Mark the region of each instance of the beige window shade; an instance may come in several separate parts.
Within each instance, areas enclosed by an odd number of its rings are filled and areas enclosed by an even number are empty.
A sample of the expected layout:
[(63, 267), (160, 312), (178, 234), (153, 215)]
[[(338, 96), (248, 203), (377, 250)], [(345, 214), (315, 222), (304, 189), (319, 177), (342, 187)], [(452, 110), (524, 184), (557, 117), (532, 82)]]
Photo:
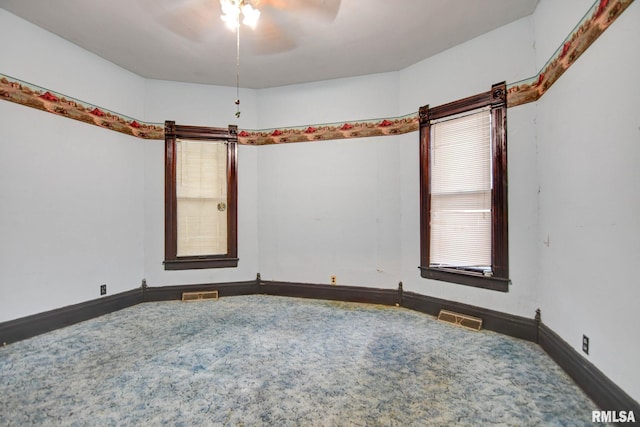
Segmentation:
[(185, 140), (177, 139), (176, 144), (176, 185), (177, 207), (177, 256), (193, 256), (227, 254), (227, 147), (225, 143), (205, 141)]
[(491, 195), (492, 191), (491, 152), (491, 121), (490, 110), (486, 109), (436, 123), (431, 124), (430, 151), (431, 203), (430, 220), (430, 266), (477, 268), (484, 271), (491, 270)]

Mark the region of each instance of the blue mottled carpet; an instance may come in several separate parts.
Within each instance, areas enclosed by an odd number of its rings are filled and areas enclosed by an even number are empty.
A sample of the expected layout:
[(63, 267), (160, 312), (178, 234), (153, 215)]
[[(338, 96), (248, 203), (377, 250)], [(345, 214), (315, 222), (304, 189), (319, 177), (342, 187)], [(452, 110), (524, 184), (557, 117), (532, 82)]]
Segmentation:
[(101, 426), (141, 425), (326, 426), (491, 426), (590, 425), (591, 411), (597, 408), (566, 375), (537, 345), (488, 331), (474, 332), (439, 322), (430, 316), (401, 308), (255, 295), (222, 298), (218, 301), (145, 303), (4, 347), (0, 349), (0, 425)]

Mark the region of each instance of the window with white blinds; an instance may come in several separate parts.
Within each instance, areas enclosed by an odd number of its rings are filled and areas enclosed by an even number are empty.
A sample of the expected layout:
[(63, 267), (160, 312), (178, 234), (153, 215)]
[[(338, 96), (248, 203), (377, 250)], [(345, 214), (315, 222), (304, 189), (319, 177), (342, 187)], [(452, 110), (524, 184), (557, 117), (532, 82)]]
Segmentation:
[(177, 225), (177, 256), (194, 256), (227, 254), (227, 147), (225, 142), (202, 141), (177, 139), (175, 152), (176, 158), (176, 173), (175, 178)]
[(422, 106), (419, 111), (420, 141), (420, 271), (423, 278), (507, 292), (509, 288), (507, 166), (507, 125), (506, 83), (493, 84), (489, 91), (434, 107)]
[(237, 267), (239, 261), (237, 235), (238, 226), (237, 145), (237, 126), (231, 125), (225, 128), (183, 125), (167, 120), (165, 126), (165, 250), (163, 263), (165, 270), (180, 270)]
[(492, 169), (491, 118), (490, 109), (486, 108), (436, 122), (432, 122), (429, 152), (431, 185), (430, 218), (430, 266), (476, 269), (487, 274), (491, 271), (491, 213)]

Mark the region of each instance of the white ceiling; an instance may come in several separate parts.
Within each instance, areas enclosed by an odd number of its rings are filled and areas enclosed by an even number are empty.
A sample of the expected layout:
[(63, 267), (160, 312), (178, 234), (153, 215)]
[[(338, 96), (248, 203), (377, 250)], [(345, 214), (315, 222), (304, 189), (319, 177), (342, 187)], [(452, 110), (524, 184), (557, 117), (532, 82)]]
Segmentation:
[[(240, 86), (250, 88), (262, 88), (399, 70), (508, 23), (531, 14), (539, 0), (342, 0), (337, 15), (333, 18), (317, 12), (318, 8), (340, 0), (262, 0), (262, 18), (256, 31), (243, 26), (240, 36)], [(230, 86), (236, 86), (236, 33), (228, 30), (220, 19), (220, 0), (0, 0), (0, 7), (122, 67), (147, 78)], [(276, 23), (282, 31), (280, 39), (268, 22)]]

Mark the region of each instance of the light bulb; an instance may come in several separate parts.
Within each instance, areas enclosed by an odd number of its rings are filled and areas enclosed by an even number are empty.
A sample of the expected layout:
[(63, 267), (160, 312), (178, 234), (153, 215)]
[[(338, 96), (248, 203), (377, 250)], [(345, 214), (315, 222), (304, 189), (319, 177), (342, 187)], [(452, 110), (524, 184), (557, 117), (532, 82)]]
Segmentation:
[(250, 26), (251, 28), (255, 28), (257, 24), (258, 20), (260, 16), (260, 11), (254, 8), (249, 4), (247, 3), (242, 6), (242, 13), (244, 17), (243, 22), (246, 25)]
[(236, 3), (229, 0), (221, 0), (221, 6), (223, 14), (222, 13), (221, 18), (225, 23), (228, 28), (232, 30), (236, 29), (239, 25), (239, 19), (240, 11)]

